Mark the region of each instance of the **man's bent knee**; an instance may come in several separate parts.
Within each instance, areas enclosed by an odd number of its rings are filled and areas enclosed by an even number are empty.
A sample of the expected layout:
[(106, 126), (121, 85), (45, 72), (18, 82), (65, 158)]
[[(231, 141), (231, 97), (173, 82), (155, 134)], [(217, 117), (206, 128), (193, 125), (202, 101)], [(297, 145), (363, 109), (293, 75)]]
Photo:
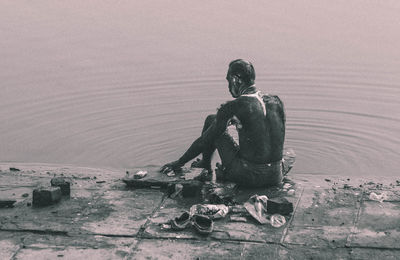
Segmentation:
[(204, 126), (202, 132), (205, 132), (211, 125), (216, 119), (216, 115), (215, 114), (211, 114), (210, 116), (209, 114), (205, 120)]
[(216, 119), (216, 114), (212, 114), (208, 115), (205, 121), (206, 126), (207, 125), (211, 125)]

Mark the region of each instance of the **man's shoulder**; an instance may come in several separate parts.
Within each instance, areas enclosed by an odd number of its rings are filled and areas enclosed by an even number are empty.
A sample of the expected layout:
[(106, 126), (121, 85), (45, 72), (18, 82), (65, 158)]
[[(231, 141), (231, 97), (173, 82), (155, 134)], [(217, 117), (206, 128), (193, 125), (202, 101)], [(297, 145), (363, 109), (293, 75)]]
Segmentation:
[(270, 104), (283, 105), (283, 103), (281, 99), (277, 95), (265, 94), (267, 95), (263, 95), (263, 101), (266, 103)]
[(286, 119), (284, 105), (281, 99), (276, 95), (269, 95), (269, 94), (263, 96), (263, 100), (267, 107), (267, 110), (280, 115), (284, 122), (286, 121)]
[(239, 105), (237, 104), (241, 102), (240, 101), (239, 99), (234, 99), (232, 100), (226, 101), (226, 102), (221, 104), (219, 109), (224, 108), (233, 108)]
[(236, 99), (234, 100), (228, 101), (220, 105), (219, 109), (218, 107), (218, 113), (216, 114), (224, 114), (228, 116), (235, 113), (237, 105), (237, 101)]

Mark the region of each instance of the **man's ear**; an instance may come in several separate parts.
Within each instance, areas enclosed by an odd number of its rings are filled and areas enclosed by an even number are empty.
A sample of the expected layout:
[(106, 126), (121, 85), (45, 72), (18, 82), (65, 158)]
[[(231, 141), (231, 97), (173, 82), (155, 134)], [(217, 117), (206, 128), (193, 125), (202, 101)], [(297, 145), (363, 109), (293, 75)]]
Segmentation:
[(237, 84), (241, 85), (242, 81), (238, 76), (233, 76), (232, 79), (233, 83), (236, 84)]

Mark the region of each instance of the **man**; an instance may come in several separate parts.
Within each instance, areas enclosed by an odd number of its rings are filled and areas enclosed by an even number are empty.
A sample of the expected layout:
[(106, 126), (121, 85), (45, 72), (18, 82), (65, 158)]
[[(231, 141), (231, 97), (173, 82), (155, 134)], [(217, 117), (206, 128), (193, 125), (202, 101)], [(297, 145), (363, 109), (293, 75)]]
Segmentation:
[[(234, 100), (221, 105), (216, 115), (209, 115), (205, 121), (201, 136), (195, 140), (190, 147), (179, 160), (164, 165), (159, 171), (166, 173), (178, 170), (189, 161), (202, 153), (202, 160), (195, 161), (192, 166), (204, 168), (211, 172), (211, 162), (214, 151), (218, 150), (224, 170), (222, 175), (217, 175), (217, 179), (229, 180), (248, 187), (263, 187), (277, 185), (282, 182), (283, 168), (287, 172), (290, 167), (282, 163), (283, 147), (285, 136), (285, 114), (283, 104), (278, 96), (268, 95), (263, 95), (255, 88), (255, 70), (251, 63), (241, 59), (230, 62), (226, 78), (229, 84), (229, 90)], [(228, 125), (236, 125), (239, 137), (239, 146), (226, 131)]]

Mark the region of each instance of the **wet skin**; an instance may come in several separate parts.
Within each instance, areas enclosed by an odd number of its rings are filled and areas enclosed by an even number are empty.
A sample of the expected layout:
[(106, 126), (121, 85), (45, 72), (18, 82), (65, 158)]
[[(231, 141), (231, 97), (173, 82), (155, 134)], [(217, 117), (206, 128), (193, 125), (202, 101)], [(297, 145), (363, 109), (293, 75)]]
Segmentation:
[(243, 94), (251, 94), (257, 91), (254, 86), (247, 86), (242, 82), (232, 77), (228, 71), (227, 78), (229, 85), (229, 91), (235, 99), (224, 104), (220, 107), (216, 115), (210, 115), (205, 122), (202, 135), (194, 141), (190, 147), (179, 160), (164, 165), (160, 170), (165, 173), (174, 170), (179, 170), (183, 165), (197, 156), (201, 153), (203, 154), (203, 160), (199, 161), (196, 166), (211, 170), (211, 161), (212, 155), (215, 150), (215, 142), (226, 130), (229, 121), (235, 115), (241, 123), (242, 127), (238, 129), (239, 139), (239, 157), (253, 163), (262, 164), (278, 161), (282, 159), (282, 153), (285, 134), (285, 114), (283, 104), (277, 96), (267, 95), (263, 95), (263, 100), (266, 107), (266, 115), (265, 117), (261, 103), (254, 97), (240, 96)]

